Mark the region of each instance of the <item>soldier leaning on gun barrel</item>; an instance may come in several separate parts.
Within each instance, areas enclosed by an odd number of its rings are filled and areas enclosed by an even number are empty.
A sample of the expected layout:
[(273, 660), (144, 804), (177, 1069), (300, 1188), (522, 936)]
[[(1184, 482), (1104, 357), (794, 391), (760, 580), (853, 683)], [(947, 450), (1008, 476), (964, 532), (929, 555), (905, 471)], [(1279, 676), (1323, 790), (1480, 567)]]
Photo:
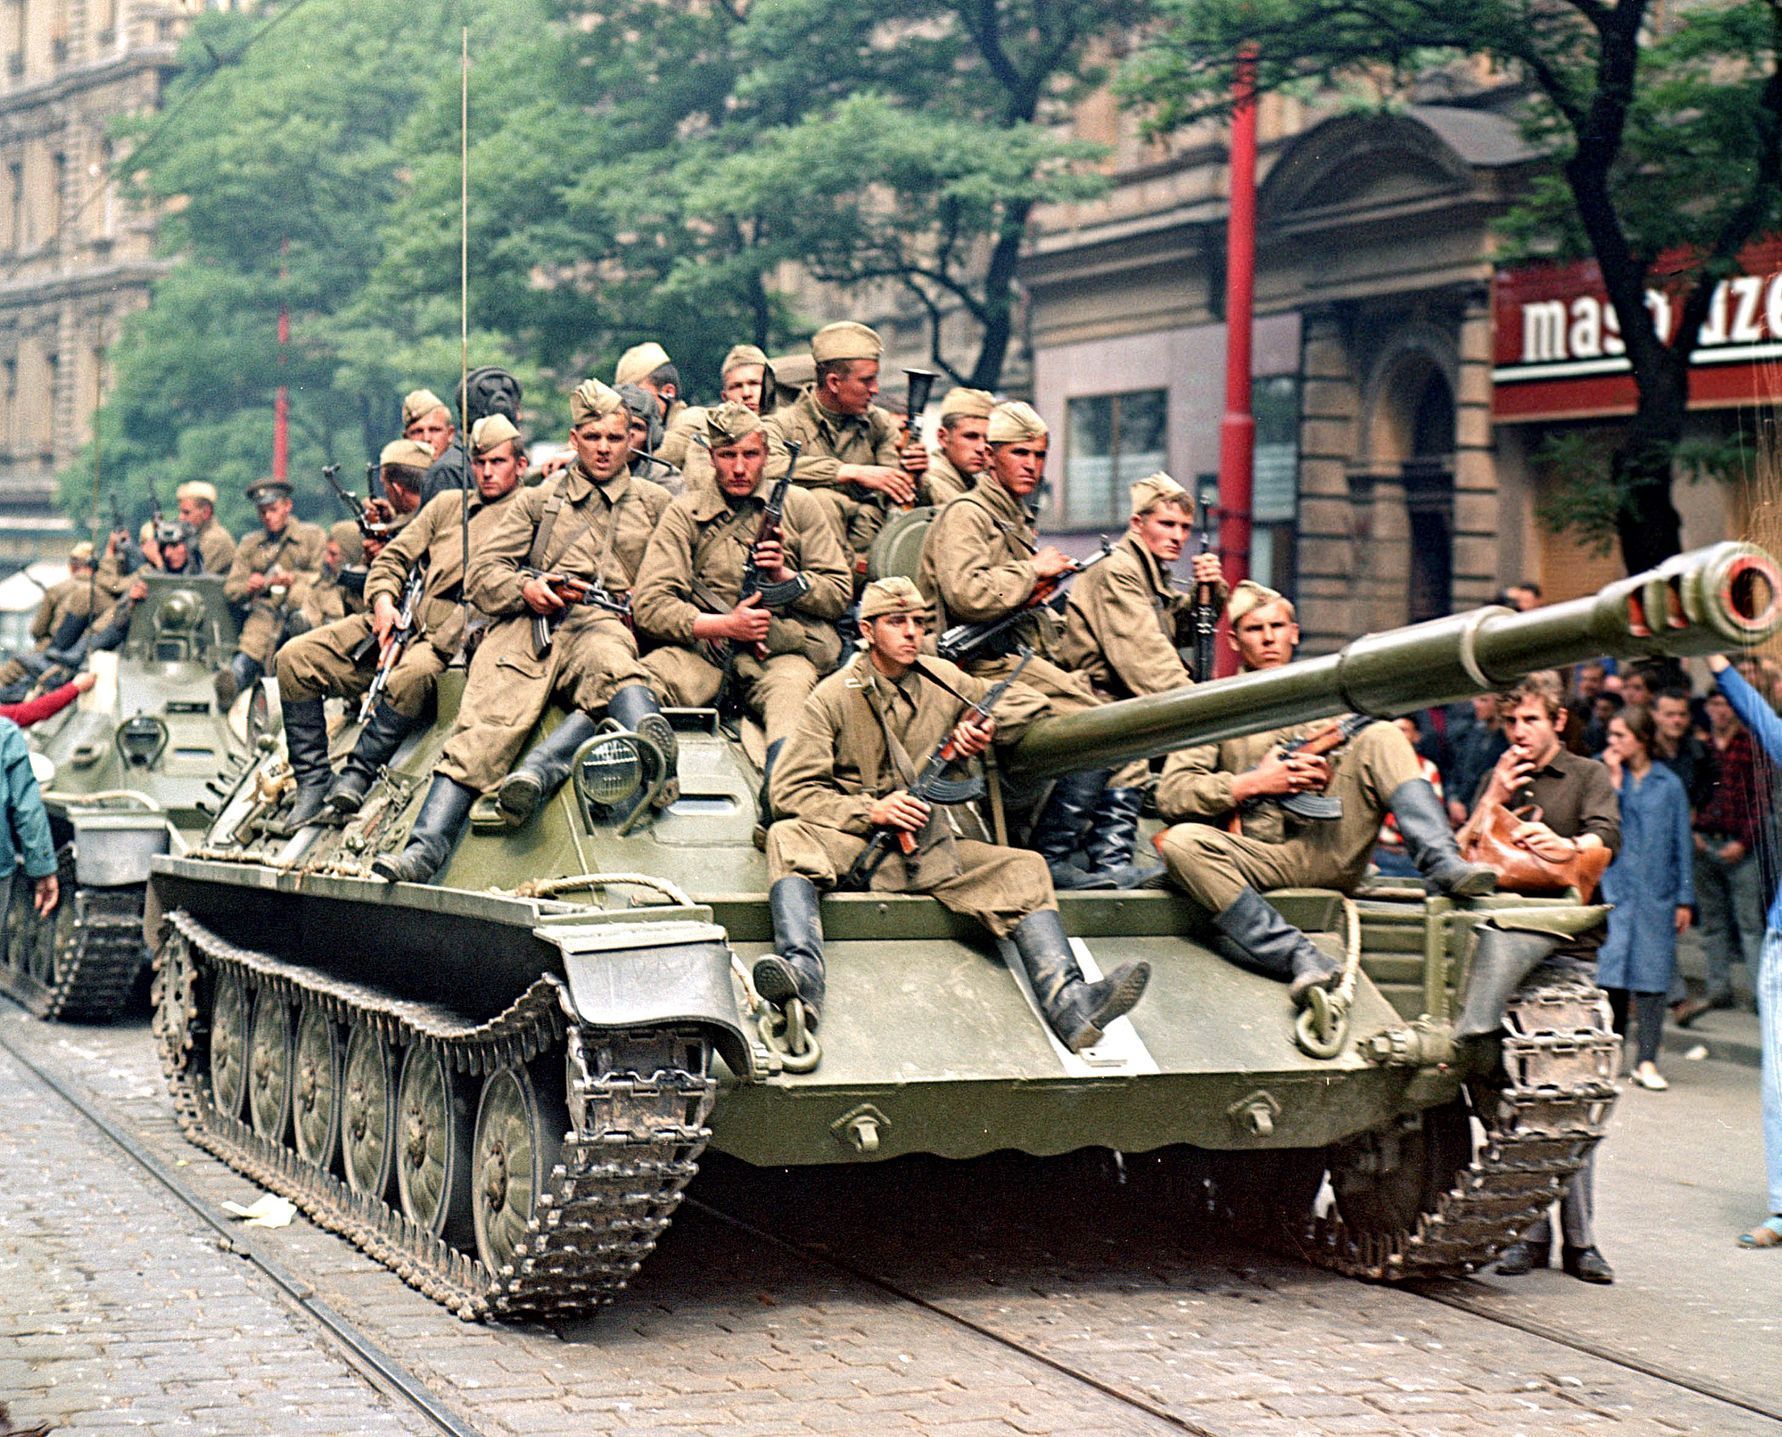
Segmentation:
[(320, 571), (327, 534), (320, 526), (293, 518), (292, 486), (282, 481), (264, 478), (246, 487), (246, 496), (255, 504), (262, 528), (242, 538), (224, 585), (225, 598), (239, 610), (244, 610), (236, 654), (215, 679), (218, 706), (227, 710), (238, 694), (258, 682), (282, 639), (291, 605), (290, 592), (300, 578), (314, 579)]
[[(512, 822), (525, 822), (562, 785), (576, 749), (597, 731), (593, 713), (602, 709), (625, 728), (655, 740), (672, 770), (677, 756), (674, 735), (660, 709), (625, 616), (600, 603), (564, 599), (572, 585), (595, 590), (603, 603), (627, 604), (645, 547), (671, 497), (664, 488), (629, 474), (629, 417), (616, 391), (590, 379), (572, 394), (570, 440), (576, 461), (547, 483), (523, 490), (504, 507), (485, 540), (473, 547), (465, 582), (472, 602), (492, 619), (472, 663), (458, 718), (403, 852), (376, 858), (373, 869), (388, 881), (426, 882), (445, 863), (478, 795), (499, 784), (498, 802)], [(525, 740), (554, 697), (570, 708), (566, 719), (509, 772)], [(535, 618), (546, 625), (542, 651), (535, 643)]]
[[(1060, 663), (1086, 676), (1099, 697), (1109, 701), (1164, 692), (1192, 682), (1179, 650), (1195, 643), (1196, 600), (1172, 585), (1169, 566), (1178, 559), (1194, 528), (1194, 498), (1167, 473), (1158, 472), (1130, 486), (1129, 530), (1106, 560), (1086, 570), (1072, 585), (1064, 609), (1064, 632), (1058, 652)], [(1109, 782), (1097, 801), (1084, 842), (1087, 872), (1125, 888), (1161, 874), (1161, 866), (1134, 861), (1133, 853), (1144, 792), (1136, 783)], [(1212, 623), (1230, 595), (1216, 555), (1204, 552), (1193, 557), (1192, 579), (1211, 586)]]
[(1017, 681), (984, 717), (972, 708), (989, 697), (994, 684), (922, 652), (929, 608), (911, 581), (895, 576), (869, 584), (862, 595), (858, 627), (866, 646), (845, 667), (818, 684), (773, 774), (772, 807), (784, 816), (768, 830), (770, 905), (776, 951), (755, 963), (752, 977), (761, 996), (777, 1004), (799, 997), (814, 1025), (826, 991), (818, 890), (845, 882), (878, 829), (914, 836), (912, 854), (891, 843), (869, 881), (875, 891), (930, 893), (950, 910), (970, 915), (1015, 945), (1050, 1027), (1075, 1052), (1098, 1041), (1108, 1023), (1133, 1008), (1150, 975), (1147, 963), (1125, 963), (1098, 983), (1086, 983), (1065, 934), (1042, 859), (1030, 852), (989, 843), (969, 806), (924, 802), (910, 793), (921, 767), (951, 734), (960, 759), (976, 758), (995, 740), (1013, 740), (1047, 707), (1042, 696)]
[[(1385, 812), (1394, 815), (1410, 857), (1437, 892), (1475, 897), (1495, 890), (1494, 871), (1462, 860), (1445, 811), (1404, 734), (1392, 722), (1367, 722), (1327, 755), (1306, 751), (1283, 754), (1283, 745), (1333, 727), (1324, 721), (1179, 750), (1166, 761), (1156, 792), (1158, 813), (1171, 827), (1157, 838), (1170, 878), (1210, 914), (1227, 957), (1289, 983), (1295, 1004), (1304, 1005), (1312, 988), (1336, 986), (1342, 967), (1262, 899), (1261, 890), (1295, 887), (1353, 889), (1366, 871)], [(1247, 671), (1277, 668), (1290, 663), (1300, 638), (1293, 603), (1277, 592), (1247, 579), (1233, 590), (1227, 606), (1231, 642)], [(1341, 804), (1336, 816), (1301, 821), (1281, 806), (1284, 799), (1324, 793)]]
[[(929, 526), (920, 558), (917, 585), (936, 607), (936, 628), (943, 632), (955, 623), (986, 624), (1026, 614), (960, 665), (979, 678), (997, 679), (1013, 668), (1017, 643), (1035, 650), (1023, 681), (1046, 696), (1050, 713), (1074, 713), (1100, 704), (1085, 675), (1069, 671), (1056, 660), (1061, 628), (1055, 611), (1034, 601), (1080, 566), (1054, 545), (1041, 545), (1029, 501), (1043, 478), (1049, 443), (1048, 426), (1028, 404), (1013, 402), (997, 405), (986, 425), (991, 465), (965, 495), (944, 505)], [(1109, 838), (1093, 825), (1112, 771), (1097, 768), (1060, 776), (1031, 826), (1029, 843), (1046, 861), (1054, 887), (1073, 889), (1110, 886), (1129, 874), (1090, 873), (1071, 861), (1081, 841), (1133, 874), (1130, 829), (1124, 854), (1114, 856)], [(1136, 762), (1120, 771), (1118, 787), (1131, 788), (1143, 780), (1144, 765)]]
[[(704, 412), (704, 439), (714, 474), (670, 503), (647, 547), (637, 580), (633, 613), (639, 632), (661, 645), (643, 657), (658, 689), (671, 704), (725, 707), (727, 678), (741, 706), (763, 720), (767, 741), (766, 776), (820, 677), (833, 669), (842, 649), (834, 624), (852, 597), (852, 571), (818, 500), (790, 484), (776, 533), (762, 539), (763, 516), (775, 485), (763, 477), (768, 445), (760, 417), (740, 404), (728, 403)], [(759, 584), (745, 599), (741, 588), (752, 555)]]
[[(463, 494), (450, 489), (435, 497), (379, 549), (365, 577), (362, 610), (287, 642), (279, 652), (277, 667), (288, 752), (299, 790), (287, 825), (293, 833), (328, 808), (341, 817), (357, 812), (380, 767), (389, 761), (422, 713), (438, 675), (456, 654), (463, 638)], [(473, 428), (471, 446), (477, 486), (469, 498), (473, 550), (517, 488), (525, 457), (518, 432), (504, 416), (491, 416)], [(323, 707), (327, 696), (362, 700), (386, 666), (379, 696), (337, 778), (331, 771)], [(407, 585), (418, 568), (422, 576), (410, 634), (402, 651), (385, 662), (385, 652)], [(405, 462), (418, 481), (424, 474), (424, 451), (416, 454), (413, 441), (398, 441), (383, 450), (380, 467), (388, 484), (390, 470)]]

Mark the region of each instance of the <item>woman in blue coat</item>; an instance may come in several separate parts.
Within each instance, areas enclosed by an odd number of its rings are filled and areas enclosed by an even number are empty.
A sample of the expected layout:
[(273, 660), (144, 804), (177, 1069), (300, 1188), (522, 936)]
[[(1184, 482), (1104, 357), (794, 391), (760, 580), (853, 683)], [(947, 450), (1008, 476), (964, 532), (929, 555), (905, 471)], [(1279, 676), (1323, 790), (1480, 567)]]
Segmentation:
[(1630, 1001), (1637, 1031), (1637, 1058), (1632, 1077), (1640, 1086), (1657, 1091), (1669, 1086), (1656, 1067), (1667, 996), (1675, 966), (1677, 936), (1689, 927), (1694, 900), (1693, 879), (1694, 855), (1688, 799), (1681, 781), (1668, 768), (1651, 762), (1656, 729), (1648, 709), (1630, 705), (1608, 725), (1608, 746), (1603, 756), (1621, 800), (1622, 847), (1603, 880), (1603, 896), (1613, 904), (1606, 941), (1599, 954), (1597, 981), (1609, 993), (1616, 1031), (1626, 1036)]

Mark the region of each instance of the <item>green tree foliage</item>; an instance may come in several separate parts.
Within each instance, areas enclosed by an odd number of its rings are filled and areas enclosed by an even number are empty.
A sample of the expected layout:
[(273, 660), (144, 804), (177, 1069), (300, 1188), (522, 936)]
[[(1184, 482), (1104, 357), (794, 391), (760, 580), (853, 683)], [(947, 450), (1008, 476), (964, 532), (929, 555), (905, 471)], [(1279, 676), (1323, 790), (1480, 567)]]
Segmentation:
[[(1127, 95), (1151, 108), (1157, 125), (1169, 128), (1225, 109), (1239, 46), (1254, 44), (1262, 89), (1365, 86), (1384, 96), (1402, 94), (1411, 76), (1433, 62), (1483, 55), (1526, 90), (1526, 133), (1554, 165), (1510, 216), (1505, 228), (1521, 253), (1596, 258), (1623, 336), (1640, 398), (1609, 458), (1608, 481), (1549, 511), (1593, 540), (1616, 536), (1629, 569), (1645, 568), (1679, 549), (1681, 525), (1670, 494), (1685, 426), (1688, 360), (1717, 283), (1735, 270), (1740, 249), (1782, 223), (1782, 0), (1713, 0), (1661, 10), (1644, 0), (1159, 0), (1164, 23), (1122, 77)], [(1661, 280), (1682, 295), (1677, 332), (1669, 342), (1654, 331), (1643, 292)]]

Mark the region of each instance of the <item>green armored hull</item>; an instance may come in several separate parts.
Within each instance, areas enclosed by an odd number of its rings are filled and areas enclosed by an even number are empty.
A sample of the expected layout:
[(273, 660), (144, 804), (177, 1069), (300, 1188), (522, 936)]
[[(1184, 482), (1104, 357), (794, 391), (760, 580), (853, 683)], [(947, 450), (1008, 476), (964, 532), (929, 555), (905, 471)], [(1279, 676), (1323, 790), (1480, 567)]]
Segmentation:
[[(1410, 887), (1359, 894), (1279, 893), (1270, 900), (1348, 964), (1346, 1017), (1335, 1029), (1296, 1021), (1284, 988), (1220, 958), (1191, 903), (1164, 891), (1064, 896), (1063, 921), (1087, 973), (1143, 956), (1154, 971), (1144, 1002), (1082, 1055), (1055, 1043), (1012, 955), (923, 896), (842, 893), (823, 900), (830, 986), (819, 1047), (778, 1025), (748, 986), (749, 962), (770, 946), (766, 864), (755, 843), (758, 746), (726, 736), (712, 712), (678, 713), (680, 796), (659, 816), (632, 822), (635, 789), (652, 781), (648, 742), (619, 732), (592, 739), (563, 793), (522, 830), (480, 813), (436, 884), (387, 886), (369, 876), (372, 857), (400, 846), (451, 724), (462, 679), (446, 676), (436, 725), (412, 737), (350, 825), (281, 838), (283, 757), (270, 749), (231, 792), (199, 848), (155, 859), (146, 929), (156, 946), (156, 1032), (182, 1122), (193, 1139), (279, 1191), (466, 1316), (541, 1318), (595, 1307), (623, 1285), (657, 1240), (708, 1144), (757, 1165), (871, 1162), (917, 1151), (959, 1158), (1011, 1147), (1042, 1155), (1101, 1145), (1162, 1165), (1203, 1162), (1234, 1211), (1296, 1241), (1316, 1261), (1374, 1279), (1457, 1273), (1488, 1260), (1552, 1197), (1605, 1130), (1618, 1048), (1601, 994), (1580, 977), (1547, 967), (1488, 992), (1470, 962), (1479, 925), (1559, 935), (1600, 923), (1604, 909), (1503, 896), (1457, 905)], [(1782, 625), (1775, 565), (1755, 549), (1724, 544), (1587, 600), (1524, 616), (1497, 609), (1358, 641), (1339, 656), (1039, 723), (1005, 761), (1017, 778), (1058, 771), (1085, 751), (1105, 762), (1354, 709), (1388, 716), (1504, 683), (1530, 668), (1599, 654), (1707, 653), (1764, 638)], [(1463, 1037), (1456, 1015), (1490, 1006), (1489, 1037)], [(1335, 1204), (1313, 1205), (1328, 1177)]]

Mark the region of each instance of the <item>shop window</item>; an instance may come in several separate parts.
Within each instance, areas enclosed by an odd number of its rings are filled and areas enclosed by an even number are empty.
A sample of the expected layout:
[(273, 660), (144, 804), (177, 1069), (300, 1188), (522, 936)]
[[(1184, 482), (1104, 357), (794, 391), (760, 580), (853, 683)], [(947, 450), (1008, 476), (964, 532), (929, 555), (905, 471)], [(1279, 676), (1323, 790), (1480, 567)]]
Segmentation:
[(1068, 404), (1066, 454), (1060, 519), (1065, 528), (1124, 527), (1129, 505), (1128, 486), (1165, 466), (1167, 451), (1167, 391), (1158, 389), (1071, 399)]

